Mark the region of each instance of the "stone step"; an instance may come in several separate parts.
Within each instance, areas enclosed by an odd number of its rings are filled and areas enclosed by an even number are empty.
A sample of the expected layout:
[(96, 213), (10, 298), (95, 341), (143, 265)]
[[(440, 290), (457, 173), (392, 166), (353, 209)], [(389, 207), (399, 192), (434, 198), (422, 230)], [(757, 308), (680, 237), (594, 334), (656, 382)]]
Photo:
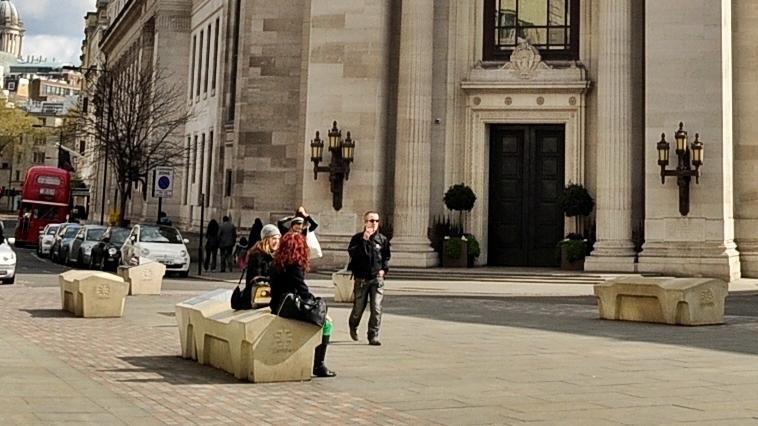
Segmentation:
[[(511, 271), (503, 270), (492, 270), (485, 268), (451, 269), (438, 269), (392, 268), (390, 276), (392, 280), (450, 281), (467, 281), (490, 282), (521, 283), (570, 284), (584, 284), (593, 285), (615, 278), (621, 275), (609, 274), (596, 274), (576, 272), (554, 271), (543, 269), (533, 271), (515, 270)], [(319, 271), (313, 275), (330, 277), (332, 271)]]

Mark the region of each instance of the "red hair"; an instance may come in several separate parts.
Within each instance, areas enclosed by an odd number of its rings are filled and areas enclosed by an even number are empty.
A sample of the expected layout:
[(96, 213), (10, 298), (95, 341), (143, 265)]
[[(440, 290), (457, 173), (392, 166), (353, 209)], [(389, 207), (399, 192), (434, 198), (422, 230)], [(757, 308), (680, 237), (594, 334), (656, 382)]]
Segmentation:
[(294, 232), (287, 232), (282, 237), (275, 256), (274, 264), (278, 271), (283, 271), (289, 265), (296, 264), (301, 266), (305, 272), (309, 271), (309, 249), (307, 245), (305, 236), (300, 233)]

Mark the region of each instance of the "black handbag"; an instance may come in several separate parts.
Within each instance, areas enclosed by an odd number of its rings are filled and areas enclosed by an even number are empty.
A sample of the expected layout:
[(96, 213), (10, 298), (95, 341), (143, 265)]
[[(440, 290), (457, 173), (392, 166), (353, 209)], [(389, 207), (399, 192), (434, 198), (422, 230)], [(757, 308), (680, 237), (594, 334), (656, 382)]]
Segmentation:
[(246, 310), (253, 309), (250, 291), (247, 285), (244, 291), (240, 289), (240, 285), (244, 276), (246, 272), (243, 270), (240, 278), (238, 282), (237, 286), (234, 290), (231, 296), (231, 308), (235, 310)]
[(317, 297), (312, 297), (305, 299), (293, 293), (289, 293), (284, 295), (277, 310), (277, 315), (284, 318), (292, 319), (314, 324), (320, 327), (324, 325), (327, 313), (327, 306), (325, 301)]

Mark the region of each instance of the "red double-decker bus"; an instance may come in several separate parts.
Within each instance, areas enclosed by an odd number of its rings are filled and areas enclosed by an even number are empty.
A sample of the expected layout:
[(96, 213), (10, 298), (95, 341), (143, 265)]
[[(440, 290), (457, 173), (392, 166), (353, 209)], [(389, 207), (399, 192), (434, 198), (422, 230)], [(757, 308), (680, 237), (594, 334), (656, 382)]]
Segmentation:
[(70, 176), (68, 171), (60, 168), (45, 166), (34, 166), (29, 169), (24, 180), (18, 212), (18, 222), (15, 232), (16, 244), (20, 246), (28, 244), (37, 244), (39, 233), (48, 223), (65, 223), (69, 208), (71, 194), (70, 187)]

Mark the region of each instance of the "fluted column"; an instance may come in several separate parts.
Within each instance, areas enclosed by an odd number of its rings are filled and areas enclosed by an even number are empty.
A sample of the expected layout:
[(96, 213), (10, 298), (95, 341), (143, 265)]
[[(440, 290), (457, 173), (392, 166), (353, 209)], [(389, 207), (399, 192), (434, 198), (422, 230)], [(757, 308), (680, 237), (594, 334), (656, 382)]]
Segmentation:
[(598, 137), (596, 213), (596, 234), (597, 238), (592, 255), (585, 263), (585, 269), (595, 271), (633, 271), (635, 254), (632, 239), (632, 162), (634, 141), (632, 137), (633, 90), (632, 75), (632, 0), (604, 0), (599, 3), (599, 9), (598, 88)]
[(427, 237), (430, 197), (430, 167), (433, 45), (434, 0), (402, 0), (397, 117), (397, 135), (395, 159), (395, 197), (393, 251), (392, 264), (402, 266), (434, 266), (437, 260)]

